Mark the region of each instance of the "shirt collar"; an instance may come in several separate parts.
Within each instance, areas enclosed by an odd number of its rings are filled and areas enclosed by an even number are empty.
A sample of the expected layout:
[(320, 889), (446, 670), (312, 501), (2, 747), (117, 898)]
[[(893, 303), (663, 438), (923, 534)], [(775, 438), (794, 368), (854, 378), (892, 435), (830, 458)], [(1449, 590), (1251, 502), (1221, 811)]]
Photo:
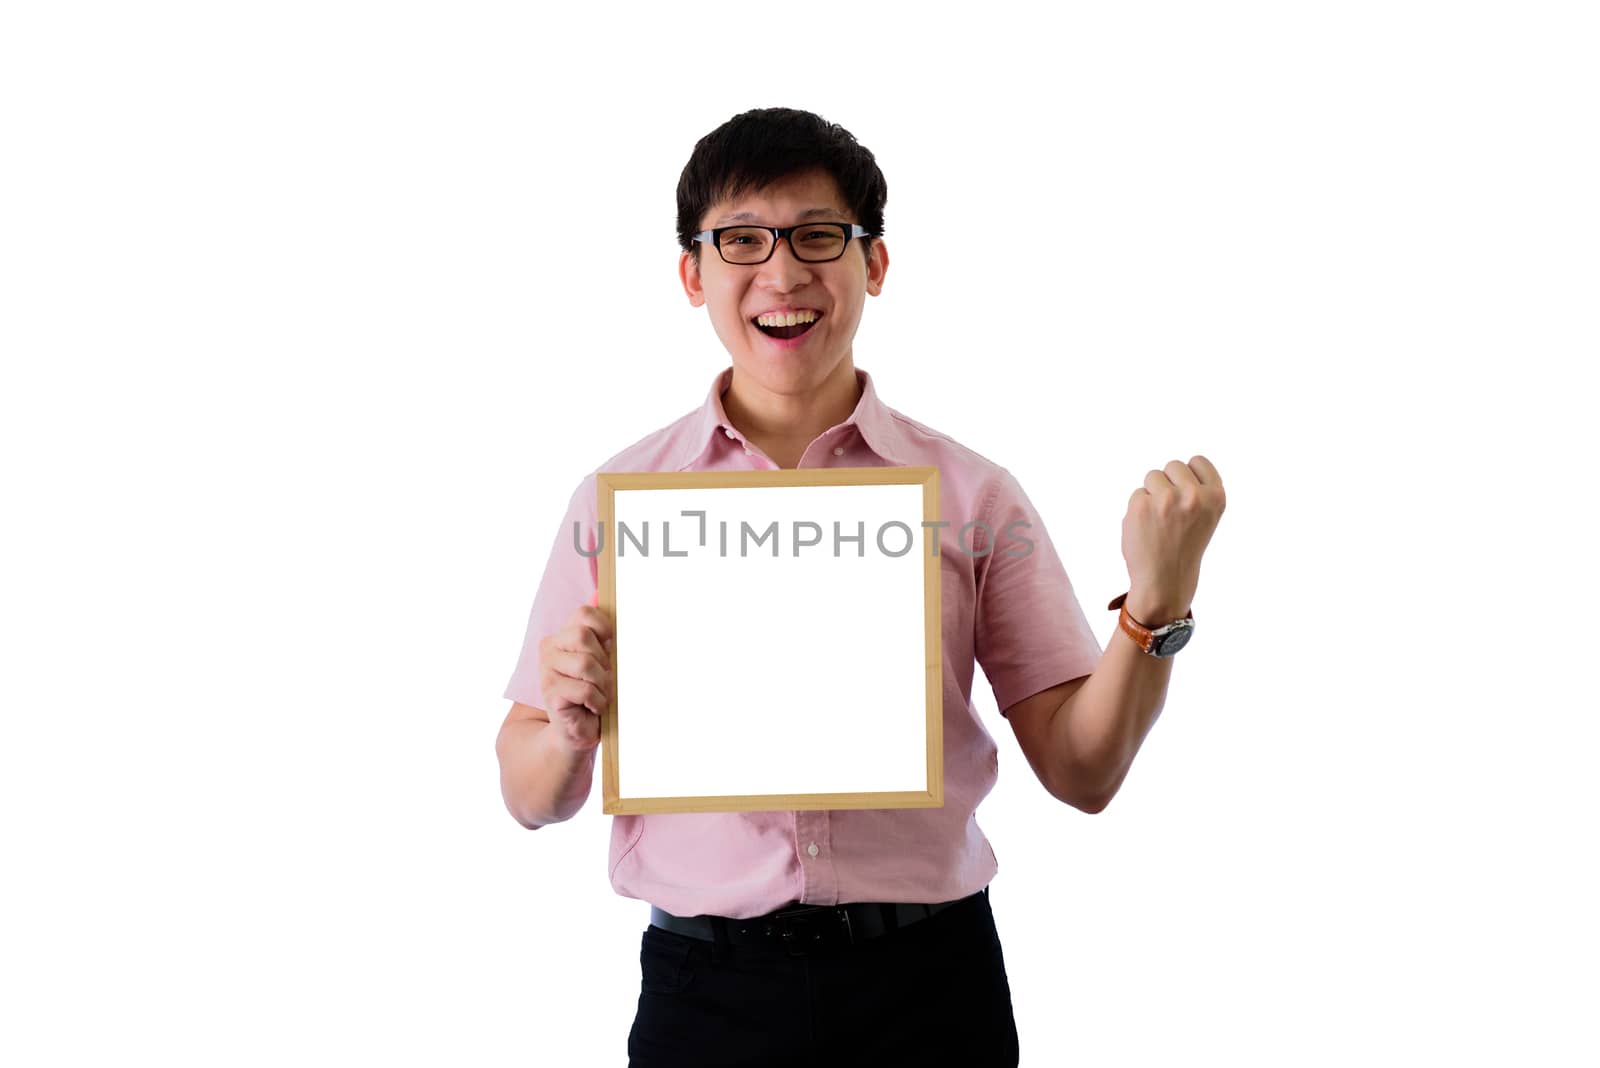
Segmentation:
[[(855, 427), (871, 450), (892, 465), (904, 466), (909, 463), (904, 441), (892, 411), (879, 400), (871, 374), (857, 366), (854, 370), (861, 392), (857, 406), (843, 425)], [(722, 402), (722, 394), (731, 384), (733, 367), (729, 366), (716, 375), (705, 401), (696, 416), (688, 446), (689, 457), (677, 470), (685, 470), (697, 460), (716, 436), (725, 436), (728, 430), (739, 433), (727, 415)]]

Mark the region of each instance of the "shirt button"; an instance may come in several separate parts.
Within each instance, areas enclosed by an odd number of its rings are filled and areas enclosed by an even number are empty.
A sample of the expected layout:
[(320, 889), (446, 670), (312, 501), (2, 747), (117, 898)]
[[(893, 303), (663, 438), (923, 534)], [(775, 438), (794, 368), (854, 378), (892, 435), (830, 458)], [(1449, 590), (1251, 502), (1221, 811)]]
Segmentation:
[(833, 450), (833, 455), (838, 456), (843, 455), (844, 451), (845, 451), (843, 447), (835, 447)]
[(815, 842), (812, 842), (808, 847), (807, 852), (813, 858), (817, 856), (819, 852), (819, 848)]

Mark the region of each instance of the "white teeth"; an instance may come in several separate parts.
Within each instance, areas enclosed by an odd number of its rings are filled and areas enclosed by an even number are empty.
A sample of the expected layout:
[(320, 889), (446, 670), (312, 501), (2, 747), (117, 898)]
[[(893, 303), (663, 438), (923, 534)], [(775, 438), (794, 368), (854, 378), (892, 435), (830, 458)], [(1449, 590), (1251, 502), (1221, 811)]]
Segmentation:
[(757, 317), (757, 324), (765, 326), (792, 326), (815, 321), (818, 317), (817, 313), (807, 310), (785, 314), (772, 313), (764, 314)]

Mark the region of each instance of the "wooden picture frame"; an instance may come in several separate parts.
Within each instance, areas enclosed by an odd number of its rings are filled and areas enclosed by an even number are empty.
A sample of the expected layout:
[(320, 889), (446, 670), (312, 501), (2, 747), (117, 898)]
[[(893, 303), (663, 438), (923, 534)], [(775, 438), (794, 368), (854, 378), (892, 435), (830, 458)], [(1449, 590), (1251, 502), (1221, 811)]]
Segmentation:
[(614, 620), (612, 701), (601, 720), (604, 813), (615, 814), (933, 807), (943, 806), (942, 651), (939, 473), (935, 466), (656, 473), (601, 472), (596, 475), (599, 604)]

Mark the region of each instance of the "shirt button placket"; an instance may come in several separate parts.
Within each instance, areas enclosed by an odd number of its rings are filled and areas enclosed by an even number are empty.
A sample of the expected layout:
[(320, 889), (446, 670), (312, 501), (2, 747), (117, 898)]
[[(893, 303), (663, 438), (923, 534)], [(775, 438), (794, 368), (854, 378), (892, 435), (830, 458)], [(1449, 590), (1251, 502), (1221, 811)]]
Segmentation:
[(836, 900), (838, 892), (832, 858), (823, 852), (830, 832), (828, 812), (797, 811), (795, 815), (795, 833), (805, 900), (810, 903), (828, 903)]

